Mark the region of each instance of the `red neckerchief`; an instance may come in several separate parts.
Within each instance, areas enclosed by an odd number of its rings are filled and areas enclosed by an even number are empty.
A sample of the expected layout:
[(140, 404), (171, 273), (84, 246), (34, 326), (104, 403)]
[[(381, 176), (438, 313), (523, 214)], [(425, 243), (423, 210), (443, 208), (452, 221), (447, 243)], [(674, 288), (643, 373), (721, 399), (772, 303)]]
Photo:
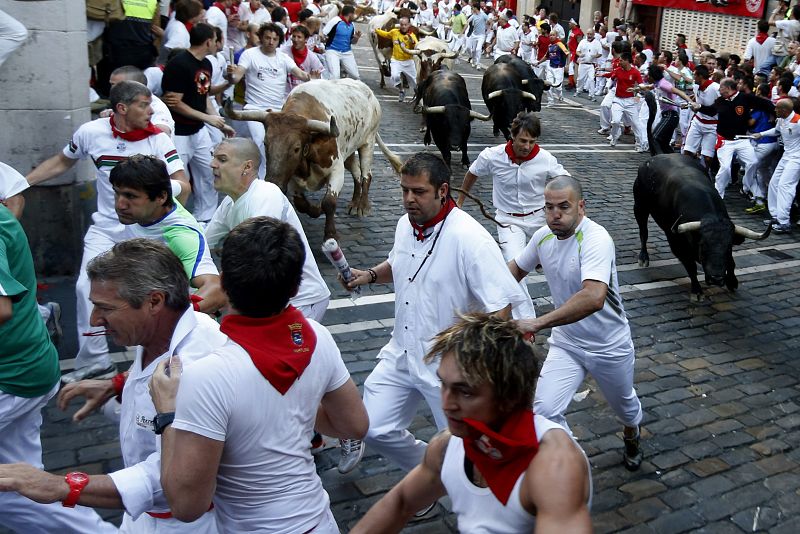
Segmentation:
[(226, 7), (220, 2), (215, 2), (212, 4), (223, 12), (223, 13), (228, 14), (228, 11)]
[(159, 129), (150, 122), (148, 122), (147, 128), (140, 129), (136, 129), (126, 132), (122, 132), (116, 128), (113, 113), (110, 117), (110, 124), (112, 131), (113, 137), (118, 137), (130, 142), (134, 142), (142, 140), (152, 135), (157, 135), (163, 132)]
[(534, 423), (534, 413), (530, 410), (521, 410), (511, 415), (505, 422), (499, 432), (495, 432), (479, 421), (464, 418), (463, 422), (480, 436), (475, 439), (463, 438), (465, 454), (485, 479), (491, 491), (502, 504), (506, 505), (518, 478), (527, 469), (538, 450), (538, 443)]
[(758, 43), (759, 44), (763, 44), (769, 36), (767, 32), (758, 32), (755, 38), (755, 39)]
[(713, 83), (713, 80), (709, 79), (700, 83), (699, 87), (701, 91), (702, 90), (705, 91), (708, 87), (710, 85)]
[(317, 343), (317, 337), (313, 329), (300, 311), (290, 305), (282, 312), (274, 316), (262, 318), (247, 317), (240, 315), (227, 315), (222, 319), (220, 330), (247, 351), (256, 368), (280, 394), (284, 395), (301, 375), (309, 364)]
[(685, 44), (680, 44), (679, 43), (678, 48), (684, 49), (688, 49), (688, 46)]
[(308, 53), (308, 48), (305, 46), (302, 47), (302, 50), (298, 51), (292, 45), (291, 50), (292, 56), (297, 66), (301, 67), (307, 57)]
[(351, 26), (353, 24), (350, 22), (342, 16), (340, 14), (340, 18), (347, 26)]
[(510, 23), (508, 22), (506, 22), (506, 24), (501, 26), (501, 29), (506, 29), (510, 27)]
[(409, 217), (409, 221), (413, 229), (414, 236), (417, 241), (422, 241), (426, 238), (425, 231), (429, 228), (433, 227), (440, 222), (443, 221), (452, 209), (456, 207), (455, 201), (450, 196), (448, 198), (437, 215), (430, 220), (420, 225), (416, 223)]
[[(513, 149), (512, 141), (508, 141), (505, 147), (505, 151), (510, 160), (514, 163), (521, 165), (521, 163), (532, 160), (539, 153), (540, 149), (539, 145), (535, 144), (533, 148), (527, 156), (520, 158), (516, 155)], [(519, 160), (519, 163), (516, 161)]]

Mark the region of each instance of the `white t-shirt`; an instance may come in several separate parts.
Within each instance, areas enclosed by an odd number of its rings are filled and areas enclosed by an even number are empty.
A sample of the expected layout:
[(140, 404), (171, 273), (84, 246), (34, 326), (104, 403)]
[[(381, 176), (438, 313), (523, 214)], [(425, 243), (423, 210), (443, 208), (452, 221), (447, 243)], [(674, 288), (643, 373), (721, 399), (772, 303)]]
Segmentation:
[(110, 171), (116, 164), (132, 155), (141, 154), (154, 156), (165, 162), (170, 175), (185, 168), (171, 139), (164, 133), (153, 135), (139, 141), (127, 141), (113, 136), (110, 124), (110, 118), (100, 118), (80, 126), (62, 152), (68, 158), (73, 160), (91, 158), (96, 167), (97, 211), (92, 217), (95, 224), (108, 223), (119, 224), (114, 205), (114, 193), (109, 180)]
[(564, 175), (570, 175), (551, 153), (540, 148), (535, 157), (518, 165), (509, 158), (505, 144), (484, 149), (470, 167), (469, 171), (479, 177), (491, 177), (493, 181), (492, 197), (495, 208), (506, 213), (527, 213), (544, 208), (544, 188), (547, 178)]
[(227, 41), (228, 21), (227, 16), (218, 6), (213, 5), (206, 10), (206, 22), (211, 25), (221, 29), (223, 38), (223, 46), (227, 46)]
[(318, 408), (323, 395), (339, 388), (347, 382), (349, 375), (331, 334), (315, 321), (309, 320), (317, 336), (317, 345), (310, 362), (298, 379), (283, 396), (260, 374), (246, 351), (232, 341), (184, 371), (177, 397), (174, 428), (224, 442), (213, 499), (220, 532), (253, 532), (289, 534), (307, 532), (319, 524), (329, 510), (329, 498), (318, 476), (309, 445)]
[(282, 107), (286, 98), (286, 89), (288, 76), (295, 66), (294, 61), (286, 55), (276, 50), (273, 56), (266, 56), (259, 46), (245, 50), (241, 55), (238, 64), (246, 70), (245, 77), (246, 88), (245, 95), (246, 103), (259, 109), (264, 110), (271, 109), (278, 112)]
[(298, 293), (290, 302), (296, 307), (310, 305), (330, 297), (330, 292), (321, 275), (299, 219), (287, 198), (275, 184), (256, 179), (251, 184), (246, 192), (234, 202), (229, 195), (225, 198), (215, 212), (205, 231), (209, 245), (213, 249), (218, 247), (231, 230), (247, 219), (259, 216), (269, 216), (288, 223), (297, 230), (303, 242), (306, 254), (301, 283)]
[(579, 55), (578, 59), (578, 63), (585, 63), (583, 64), (596, 63), (602, 55), (602, 48), (598, 39), (595, 37), (591, 42), (587, 39), (582, 39), (578, 45), (576, 51)]
[(190, 46), (190, 37), (189, 32), (184, 24), (176, 19), (172, 18), (168, 23), (165, 29), (162, 47), (170, 50), (178, 48), (184, 48), (188, 49)]
[[(695, 95), (695, 99), (697, 103), (708, 106), (713, 104), (715, 100), (721, 96), (719, 89), (719, 83), (713, 82), (703, 90), (698, 83), (693, 85)], [(696, 115), (705, 120), (717, 120), (717, 115), (710, 116), (701, 112), (697, 112)]]
[[(435, 373), (439, 365), (438, 361), (427, 364), (423, 362), (434, 336), (454, 323), (460, 313), (475, 311), (493, 312), (512, 304), (515, 318), (535, 316), (532, 303), (511, 275), (495, 241), (483, 227), (469, 215), (455, 207), (444, 221), (429, 229), (423, 242), (414, 237), (408, 215), (404, 215), (397, 224), (394, 245), (388, 258), (392, 271), (395, 294), (395, 322), (390, 342), (379, 351), (378, 358), (394, 361), (397, 369), (405, 370), (426, 384), (436, 387), (441, 383)], [(435, 246), (431, 255), (427, 256), (435, 240)], [(445, 225), (437, 241), (435, 236)]]
[(119, 435), (124, 469), (109, 474), (120, 494), (127, 513), (135, 520), (145, 512), (169, 512), (169, 506), (161, 488), (160, 475), (160, 438), (153, 433), (153, 421), (156, 411), (150, 396), (149, 383), (157, 364), (175, 354), (179, 354), (184, 370), (210, 353), (222, 347), (229, 339), (219, 331), (219, 325), (206, 314), (187, 308), (176, 325), (167, 351), (152, 361), (146, 368), (142, 369), (143, 348), (137, 346), (136, 355), (123, 389)]
[[(771, 91), (771, 101), (775, 104), (781, 98), (779, 94), (779, 86), (774, 86)], [(800, 96), (800, 93), (795, 86), (791, 86), (787, 96), (792, 97), (796, 97)]]
[(0, 162), (0, 200), (3, 200), (20, 193), (30, 187), (25, 177), (13, 168), (4, 163)]
[(171, 133), (171, 138), (174, 134), (175, 128), (175, 122), (169, 109), (163, 101), (158, 96), (152, 95), (151, 107), (154, 113), (152, 114), (151, 121), (155, 126), (162, 125), (168, 127)]
[(746, 62), (753, 58), (754, 67), (756, 69), (772, 55), (772, 50), (777, 41), (772, 37), (768, 37), (763, 43), (759, 44), (754, 37), (748, 41), (743, 58)]
[(161, 83), (163, 78), (163, 71), (161, 68), (153, 66), (147, 68), (143, 71), (147, 80), (147, 85), (151, 92), (155, 96), (162, 96), (163, 92), (161, 87)]
[(495, 56), (501, 53), (508, 53), (513, 49), (516, 42), (518, 41), (517, 32), (513, 26), (509, 25), (507, 28), (498, 27), (497, 31)]
[(614, 243), (607, 230), (585, 216), (571, 237), (562, 240), (557, 238), (546, 225), (535, 233), (523, 252), (514, 260), (523, 271), (531, 272), (541, 263), (556, 308), (561, 306), (581, 289), (584, 280), (592, 280), (607, 283), (608, 289), (603, 308), (575, 323), (554, 327), (551, 334), (550, 343), (574, 346), (589, 352), (599, 353), (623, 347), (629, 350), (632, 345), (630, 330), (620, 294), (616, 268)]
[(271, 16), (269, 12), (263, 4), (254, 12), (251, 10), (249, 2), (245, 0), (239, 6), (239, 17), (241, 22), (247, 22), (250, 24), (260, 25), (267, 22), (271, 22)]
[(775, 25), (778, 30), (779, 36), (783, 37), (789, 41), (797, 40), (800, 35), (800, 21), (793, 19), (787, 20), (776, 20)]

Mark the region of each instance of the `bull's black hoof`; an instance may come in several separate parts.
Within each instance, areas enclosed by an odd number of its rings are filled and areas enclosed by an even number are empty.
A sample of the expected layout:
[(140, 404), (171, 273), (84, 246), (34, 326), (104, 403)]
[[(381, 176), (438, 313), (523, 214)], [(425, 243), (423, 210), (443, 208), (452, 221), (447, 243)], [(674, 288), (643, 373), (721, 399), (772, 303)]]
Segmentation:
[(699, 293), (690, 293), (690, 303), (699, 303), (703, 302), (705, 298), (703, 293), (701, 292)]
[(649, 267), (649, 254), (645, 253), (641, 253), (639, 256), (638, 263), (639, 267)]
[(726, 280), (725, 284), (727, 288), (731, 291), (735, 291), (738, 287), (739, 286), (738, 279), (734, 278), (730, 280)]

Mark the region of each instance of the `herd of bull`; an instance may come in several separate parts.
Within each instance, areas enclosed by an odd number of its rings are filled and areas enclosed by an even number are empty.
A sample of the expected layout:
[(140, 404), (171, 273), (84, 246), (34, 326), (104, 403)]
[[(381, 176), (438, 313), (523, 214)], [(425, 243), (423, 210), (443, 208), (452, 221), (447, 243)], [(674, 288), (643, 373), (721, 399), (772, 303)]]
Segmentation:
[[(314, 217), (325, 214), (325, 238), (338, 237), (335, 226), (336, 205), (344, 182), (344, 169), (351, 172), (354, 182), (353, 198), (347, 212), (361, 217), (370, 213), (369, 191), (373, 148), (376, 142), (397, 173), (402, 163), (399, 157), (386, 147), (378, 133), (382, 112), (374, 93), (361, 81), (343, 80), (314, 80), (294, 88), (280, 112), (257, 112), (226, 109), (228, 116), (237, 120), (259, 120), (266, 126), (265, 146), (268, 162), (267, 178), (277, 184), (293, 200), (297, 210)], [(734, 273), (733, 247), (746, 239), (765, 239), (771, 231), (757, 233), (732, 223), (724, 203), (697, 162), (678, 153), (654, 156), (640, 167), (634, 186), (634, 210), (641, 238), (640, 266), (647, 266), (648, 216), (652, 217), (665, 234), (672, 251), (686, 269), (690, 279), (692, 300), (701, 300), (702, 292), (697, 276), (697, 262), (702, 265), (707, 284), (736, 289), (738, 282)], [(433, 141), (447, 163), (451, 165), (451, 150), (461, 150), (461, 164), (468, 165), (467, 145), (473, 120), (493, 121), (493, 133), (509, 139), (511, 121), (521, 111), (539, 111), (546, 82), (538, 78), (528, 64), (516, 56), (503, 55), (483, 73), (481, 91), (490, 115), (472, 110), (465, 80), (450, 68), (454, 56), (443, 41), (430, 36), (421, 40), (416, 52), (418, 79), (414, 110), (424, 116), (426, 145)], [(305, 193), (324, 190), (320, 203), (313, 204), (306, 199)], [(375, 24), (394, 24), (394, 18), (387, 14), (386, 21), (374, 17)], [(373, 49), (380, 65), (379, 42), (373, 38)]]

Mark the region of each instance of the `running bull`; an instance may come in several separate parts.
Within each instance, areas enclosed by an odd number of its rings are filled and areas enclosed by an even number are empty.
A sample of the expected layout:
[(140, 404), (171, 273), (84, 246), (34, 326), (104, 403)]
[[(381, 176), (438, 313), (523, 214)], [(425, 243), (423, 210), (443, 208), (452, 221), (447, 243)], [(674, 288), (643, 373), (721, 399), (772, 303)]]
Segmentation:
[(665, 233), (671, 250), (685, 268), (691, 281), (692, 301), (702, 301), (702, 290), (697, 277), (697, 262), (702, 265), (707, 285), (724, 286), (733, 291), (738, 287), (732, 250), (733, 245), (739, 245), (747, 238), (759, 240), (766, 238), (770, 232), (770, 228), (761, 234), (734, 224), (729, 217), (725, 205), (704, 171), (692, 158), (678, 154), (664, 154), (653, 157), (639, 167), (638, 174), (633, 187), (635, 216), (639, 227), (641, 246), (638, 265), (646, 267), (650, 264), (646, 246), (648, 235), (648, 216), (652, 215), (655, 222)]
[(423, 105), (415, 107), (415, 112), (420, 112), (424, 114), (426, 125), (424, 144), (429, 145), (432, 138), (448, 166), (451, 164), (451, 150), (460, 150), (462, 154), (461, 161), (462, 165), (469, 165), (467, 146), (473, 117), (486, 122), (492, 117), (472, 111), (465, 81), (461, 76), (454, 72), (446, 70), (441, 70), (433, 73), (423, 81), (417, 93), (421, 96)]
[(527, 110), (527, 101), (535, 102), (537, 99), (535, 95), (523, 89), (522, 79), (514, 66), (503, 62), (493, 64), (486, 70), (482, 79), (482, 84), (481, 88), (483, 99), (487, 106), (493, 119), (493, 133), (496, 137), (501, 130), (506, 140), (510, 139), (510, 126), (513, 119), (519, 112)]
[(535, 99), (525, 99), (525, 105), (526, 111), (540, 112), (543, 92), (549, 89), (549, 83), (539, 78), (528, 63), (518, 56), (510, 54), (506, 54), (496, 58), (495, 63), (505, 63), (511, 65), (517, 72), (520, 76), (523, 88), (528, 92), (534, 95)]
[[(267, 179), (280, 187), (286, 193), (291, 190), (296, 209), (315, 218), (324, 213), (326, 217), (324, 238), (337, 237), (334, 219), (337, 201), (343, 185), (345, 167), (352, 174), (354, 181), (353, 197), (348, 206), (348, 213), (360, 216), (369, 214), (371, 207), (368, 196), (372, 175), (373, 146), (376, 142), (397, 173), (403, 162), (385, 146), (378, 132), (381, 116), (381, 107), (370, 89), (362, 82), (349, 79), (334, 80), (313, 80), (299, 86), (292, 91), (280, 112), (238, 111), (226, 108), (227, 115), (236, 120), (250, 120), (263, 122), (266, 129), (265, 148), (267, 159)], [(319, 205), (313, 205), (304, 197), (307, 191), (317, 191), (324, 187), (326, 191)]]

